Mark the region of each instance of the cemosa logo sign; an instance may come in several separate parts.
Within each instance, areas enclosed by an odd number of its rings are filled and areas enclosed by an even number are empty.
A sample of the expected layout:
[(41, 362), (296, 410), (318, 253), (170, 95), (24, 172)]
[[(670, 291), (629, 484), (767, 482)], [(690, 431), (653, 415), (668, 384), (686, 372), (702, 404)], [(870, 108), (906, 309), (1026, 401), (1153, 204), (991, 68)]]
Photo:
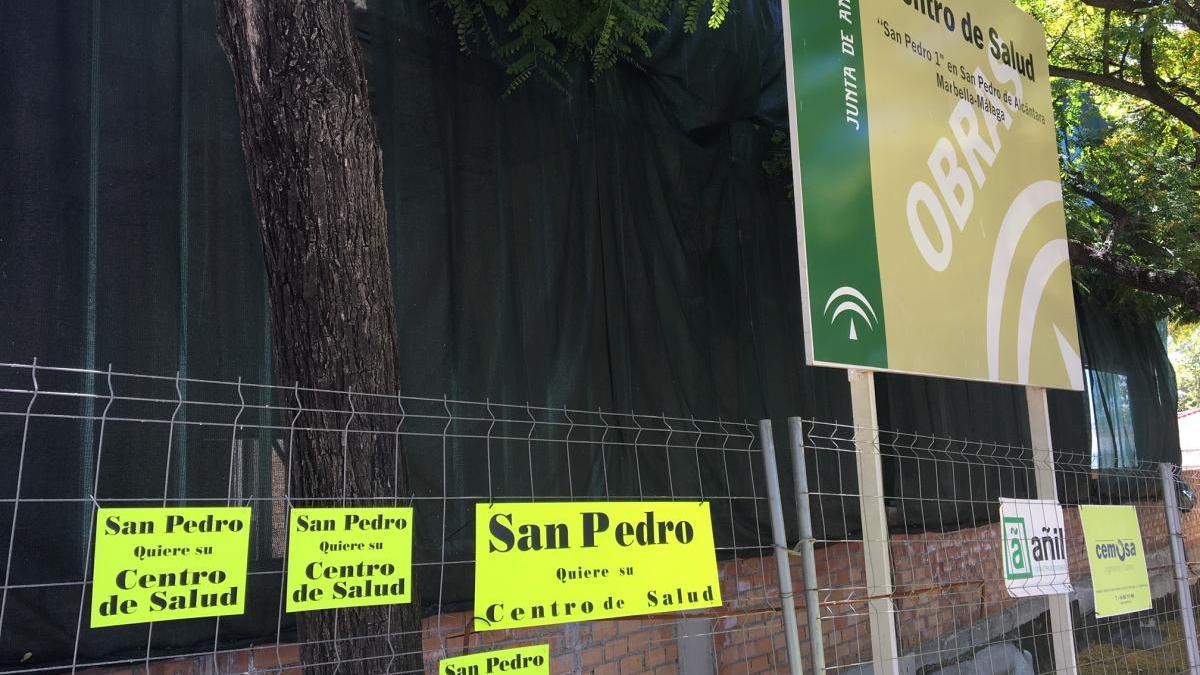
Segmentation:
[(840, 0), (824, 3), (784, 0), (794, 170), (809, 363), (1071, 389), (1083, 388), (1043, 28), (1010, 3), (993, 0)]
[(1144, 550), (1136, 508), (1132, 506), (1088, 505), (1079, 508), (1091, 576), (1096, 616), (1103, 618), (1147, 610), (1152, 607), (1152, 599)]

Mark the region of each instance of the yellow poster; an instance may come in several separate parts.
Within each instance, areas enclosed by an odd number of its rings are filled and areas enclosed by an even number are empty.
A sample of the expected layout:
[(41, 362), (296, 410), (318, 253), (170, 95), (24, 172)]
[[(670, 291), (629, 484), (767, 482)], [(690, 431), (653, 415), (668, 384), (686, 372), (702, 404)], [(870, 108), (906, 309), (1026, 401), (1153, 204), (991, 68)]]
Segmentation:
[(296, 508), (291, 511), (286, 587), (288, 612), (409, 602), (411, 598), (412, 529), (413, 509), (408, 507), (386, 507), (382, 508)]
[(1115, 616), (1150, 609), (1152, 602), (1145, 557), (1136, 510), (1134, 506), (1080, 506), (1080, 512), (1092, 581), (1096, 613), (1100, 618)]
[(503, 673), (507, 675), (549, 675), (549, 645), (545, 644), (485, 652), (444, 659), (439, 662), (438, 671), (439, 675), (487, 675), (493, 673)]
[(95, 535), (91, 624), (92, 628), (169, 620), (237, 614), (243, 613), (251, 510), (247, 507), (190, 507), (182, 508), (99, 508)]
[(721, 606), (709, 502), (564, 502), (560, 503), (480, 503), (476, 509), (475, 630), (485, 631), (631, 616)]

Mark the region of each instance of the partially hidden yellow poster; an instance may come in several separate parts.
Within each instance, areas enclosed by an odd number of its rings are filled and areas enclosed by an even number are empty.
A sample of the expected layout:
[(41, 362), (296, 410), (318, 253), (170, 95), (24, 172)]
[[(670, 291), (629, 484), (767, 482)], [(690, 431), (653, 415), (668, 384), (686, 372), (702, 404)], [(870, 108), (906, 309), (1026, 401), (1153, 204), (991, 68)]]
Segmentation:
[(92, 596), (90, 624), (93, 628), (179, 619), (241, 614), (244, 607), (251, 508), (247, 507), (184, 507), (180, 508), (100, 508), (98, 512), (95, 536)]
[(488, 675), (494, 673), (503, 673), (507, 675), (549, 675), (549, 645), (541, 644), (494, 651), (489, 651), (443, 659), (439, 662), (438, 671), (439, 675)]
[(556, 503), (481, 503), (476, 506), (476, 563), (474, 629), (484, 631), (631, 616), (717, 606), (721, 604), (709, 502), (564, 502)]
[(1136, 509), (1132, 506), (1080, 506), (1080, 512), (1089, 566), (1091, 573), (1096, 615), (1101, 618), (1115, 616), (1150, 609), (1152, 600), (1144, 551)]

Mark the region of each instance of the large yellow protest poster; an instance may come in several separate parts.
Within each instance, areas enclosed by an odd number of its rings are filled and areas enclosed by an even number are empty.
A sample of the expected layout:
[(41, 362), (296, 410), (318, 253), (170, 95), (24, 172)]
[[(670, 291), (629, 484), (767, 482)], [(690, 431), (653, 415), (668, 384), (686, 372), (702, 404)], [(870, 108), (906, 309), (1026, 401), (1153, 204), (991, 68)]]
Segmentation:
[(188, 507), (184, 508), (101, 508), (98, 512), (95, 536), (91, 620), (92, 628), (179, 619), (240, 614), (244, 609), (250, 513), (250, 507)]
[(475, 630), (496, 630), (721, 606), (709, 502), (563, 502), (559, 503), (480, 503), (476, 509), (476, 565), (474, 617)]
[(1092, 581), (1096, 615), (1102, 618), (1150, 609), (1152, 601), (1144, 551), (1136, 509), (1132, 506), (1080, 506), (1080, 512)]
[(438, 675), (489, 675), (493, 673), (503, 673), (507, 675), (549, 675), (549, 645), (544, 644), (483, 652), (444, 659), (439, 662)]
[(380, 508), (296, 508), (291, 511), (286, 584), (287, 612), (402, 603), (411, 601), (412, 524), (414, 510), (410, 507), (384, 507)]

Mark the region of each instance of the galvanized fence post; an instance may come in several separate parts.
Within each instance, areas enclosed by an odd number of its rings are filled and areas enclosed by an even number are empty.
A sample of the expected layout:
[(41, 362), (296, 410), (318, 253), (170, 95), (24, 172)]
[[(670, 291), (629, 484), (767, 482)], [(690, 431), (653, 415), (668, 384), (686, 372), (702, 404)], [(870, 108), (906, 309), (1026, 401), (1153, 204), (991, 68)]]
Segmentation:
[(803, 420), (799, 417), (790, 417), (788, 420), (799, 529), (799, 544), (802, 557), (805, 598), (810, 648), (811, 671), (816, 674), (824, 673), (825, 667), (822, 626), (821, 622), (814, 550), (814, 540), (811, 515), (811, 505), (806, 463), (803, 448)]
[(1164, 506), (1166, 511), (1171, 555), (1173, 561), (1178, 604), (1183, 627), (1189, 672), (1195, 675), (1200, 675), (1200, 646), (1197, 642), (1197, 632), (1189, 583), (1188, 564), (1186, 557), (1179, 509), (1177, 501), (1176, 484), (1174, 466), (1162, 462), (1159, 466), (1163, 492)]
[(786, 534), (784, 523), (777, 463), (773, 439), (772, 422), (768, 419), (759, 421), (759, 428), (766, 479), (774, 550), (778, 573), (789, 669), (790, 675), (801, 675), (802, 669), (798, 627)]

